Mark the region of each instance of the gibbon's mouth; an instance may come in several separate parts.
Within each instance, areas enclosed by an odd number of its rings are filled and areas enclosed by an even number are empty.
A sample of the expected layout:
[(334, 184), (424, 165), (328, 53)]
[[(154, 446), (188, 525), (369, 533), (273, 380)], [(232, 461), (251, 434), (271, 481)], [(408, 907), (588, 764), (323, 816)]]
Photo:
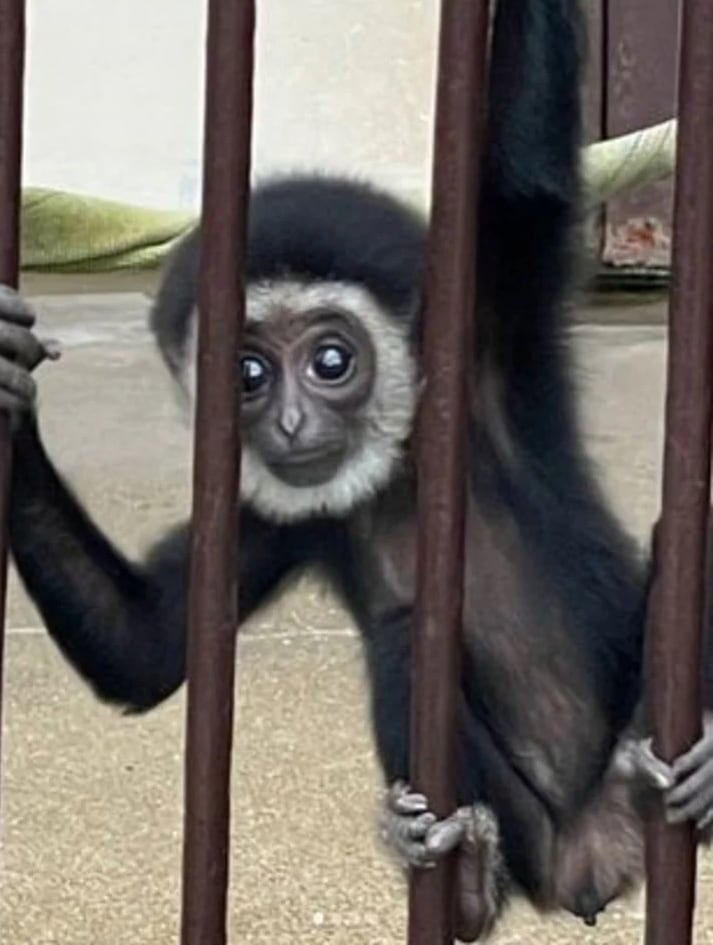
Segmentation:
[(273, 461), (270, 465), (271, 472), (290, 486), (305, 487), (323, 485), (335, 476), (344, 459), (344, 449), (337, 449), (327, 452), (321, 450), (310, 450), (294, 451), (278, 462)]

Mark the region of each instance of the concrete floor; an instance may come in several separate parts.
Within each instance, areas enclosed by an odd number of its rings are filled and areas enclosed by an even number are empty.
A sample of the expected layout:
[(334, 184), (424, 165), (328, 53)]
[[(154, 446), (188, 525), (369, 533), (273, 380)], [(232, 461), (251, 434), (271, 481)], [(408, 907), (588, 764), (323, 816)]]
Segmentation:
[[(20, 945), (161, 945), (177, 941), (181, 839), (183, 693), (147, 717), (128, 719), (97, 703), (57, 654), (12, 575), (10, 592), (6, 679), (0, 941)], [(233, 882), (230, 907), (233, 940), (268, 945), (322, 942), (367, 945), (404, 941), (404, 897), (401, 881), (374, 842), (372, 824), (380, 786), (369, 736), (359, 646), (346, 618), (320, 589), (307, 581), (249, 627), (240, 641), (234, 796)], [(61, 362), (41, 368), (41, 419), (50, 452), (123, 548), (138, 553), (161, 528), (187, 512), (190, 446), (145, 328), (146, 296), (127, 292), (109, 295), (48, 295), (37, 298), (44, 329), (66, 345)], [(664, 349), (664, 328), (619, 312), (619, 324), (580, 323), (576, 331), (590, 444), (617, 508), (636, 533), (644, 539), (656, 512)], [(569, 918), (540, 920), (522, 905), (513, 908), (497, 936), (501, 944), (540, 941), (617, 943), (637, 941), (642, 930), (640, 899), (613, 907), (594, 931)], [(713, 867), (703, 864), (698, 942), (713, 942)]]

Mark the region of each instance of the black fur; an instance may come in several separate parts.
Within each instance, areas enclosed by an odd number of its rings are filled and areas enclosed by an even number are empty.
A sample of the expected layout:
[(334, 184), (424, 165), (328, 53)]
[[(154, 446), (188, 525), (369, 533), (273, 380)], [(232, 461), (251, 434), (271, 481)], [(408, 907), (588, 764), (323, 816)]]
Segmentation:
[[(572, 0), (501, 0), (497, 12), (480, 218), (479, 299), (481, 303), (474, 373), (486, 361), (499, 377), (502, 408), (518, 462), (507, 463), (485, 419), (475, 414), (470, 429), (469, 475), (471, 492), (485, 509), (508, 512), (517, 523), (538, 580), (555, 597), (578, 654), (577, 664), (555, 670), (591, 684), (593, 714), (603, 718), (601, 736), (583, 730), (559, 781), (549, 792), (536, 783), (511, 748), (504, 707), (509, 672), (477, 654), (466, 657), (462, 697), (460, 800), (485, 797), (500, 815), (508, 864), (518, 884), (537, 898), (548, 881), (539, 831), (570, 821), (598, 782), (613, 745), (639, 697), (645, 583), (631, 544), (607, 511), (584, 455), (574, 407), (569, 349), (562, 335), (565, 299), (573, 269), (578, 204), (580, 25)], [(54, 471), (34, 425), (27, 425), (16, 440), (10, 540), (17, 567), (54, 640), (101, 697), (133, 709), (146, 709), (168, 696), (185, 678), (186, 528), (166, 536), (141, 567), (128, 563), (104, 538)], [(249, 281), (289, 274), (312, 280), (337, 279), (364, 285), (398, 318), (408, 319), (415, 345), (424, 266), (425, 231), (421, 220), (389, 197), (360, 184), (326, 178), (287, 178), (258, 188), (251, 202), (247, 273)], [(409, 777), (409, 605), (379, 608), (363, 570), (364, 548), (355, 540), (349, 523), (325, 520), (298, 526), (274, 526), (244, 508), (241, 513), (240, 614), (245, 619), (301, 567), (322, 566), (346, 601), (363, 634), (372, 685), (376, 738), (387, 779)], [(152, 316), (152, 328), (172, 370), (181, 360), (196, 296), (200, 236), (197, 230), (182, 244), (169, 268)], [(517, 614), (523, 633), (548, 634), (549, 614)], [(404, 500), (410, 482), (407, 470), (395, 490)], [(533, 713), (538, 711), (537, 693), (517, 693), (519, 700), (532, 699)], [(376, 515), (391, 502), (388, 494), (373, 506)]]
[[(562, 332), (566, 325), (565, 310), (578, 247), (581, 56), (585, 37), (578, 5), (574, 0), (498, 3), (493, 43), (489, 124), (490, 132), (481, 202), (482, 227), (479, 294), (492, 311), (492, 318), (479, 321), (484, 335), (478, 343), (494, 349), (499, 373), (507, 378), (506, 397), (509, 418), (530, 472), (526, 479), (499, 468), (493, 500), (507, 503), (545, 561), (548, 574), (561, 588), (579, 645), (589, 654), (588, 662), (615, 726), (627, 720), (638, 697), (644, 606), (640, 571), (632, 565), (633, 547), (607, 509), (581, 445), (570, 351)], [(472, 444), (470, 468), (476, 486), (479, 467), (478, 450), (487, 445), (480, 440)]]
[[(425, 243), (423, 221), (413, 212), (366, 183), (325, 176), (291, 176), (267, 182), (255, 190), (250, 201), (245, 275), (248, 283), (289, 275), (309, 281), (337, 280), (364, 286), (396, 317), (413, 319), (421, 286)], [(169, 264), (149, 321), (159, 346), (171, 366), (183, 357), (198, 290), (200, 228), (196, 228), (182, 241)]]

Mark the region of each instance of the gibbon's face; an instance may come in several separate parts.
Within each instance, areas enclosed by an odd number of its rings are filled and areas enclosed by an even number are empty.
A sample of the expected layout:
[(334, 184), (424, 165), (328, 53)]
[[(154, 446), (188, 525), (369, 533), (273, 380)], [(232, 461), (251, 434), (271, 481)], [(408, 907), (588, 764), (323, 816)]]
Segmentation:
[(287, 522), (322, 514), (345, 515), (358, 503), (370, 498), (393, 478), (412, 425), (416, 399), (416, 369), (403, 327), (361, 286), (338, 283), (303, 283), (286, 278), (248, 286), (245, 330), (237, 380), (241, 390), (243, 439), (241, 495), (257, 512), (274, 521)]
[(375, 354), (369, 335), (348, 312), (326, 308), (296, 313), (282, 312), (268, 322), (248, 324), (240, 363), (242, 394), (242, 418), (244, 442), (258, 455), (268, 471), (288, 486), (311, 487), (322, 485), (333, 479), (358, 448), (362, 435), (361, 413), (374, 388)]

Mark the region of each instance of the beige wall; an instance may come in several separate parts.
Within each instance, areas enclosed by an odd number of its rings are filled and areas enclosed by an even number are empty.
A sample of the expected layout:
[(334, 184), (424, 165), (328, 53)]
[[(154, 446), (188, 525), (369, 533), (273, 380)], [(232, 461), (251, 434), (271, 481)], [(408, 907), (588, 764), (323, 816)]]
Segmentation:
[[(30, 0), (28, 39), (25, 184), (64, 188), (153, 206), (195, 207), (199, 191), (205, 0)], [(420, 196), (428, 180), (437, 16), (437, 0), (259, 0), (254, 167), (258, 174), (277, 168), (336, 168), (360, 172), (411, 196)]]

